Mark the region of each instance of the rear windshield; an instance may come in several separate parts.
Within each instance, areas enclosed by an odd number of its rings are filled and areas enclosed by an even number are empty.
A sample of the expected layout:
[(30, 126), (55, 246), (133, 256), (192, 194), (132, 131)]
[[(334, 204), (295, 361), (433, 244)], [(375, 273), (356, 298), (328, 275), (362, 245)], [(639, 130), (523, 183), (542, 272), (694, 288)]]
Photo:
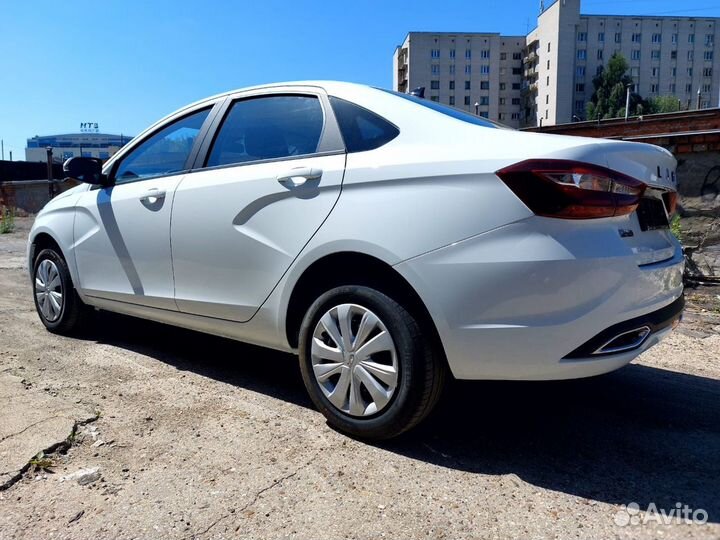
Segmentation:
[(485, 118), (468, 113), (452, 107), (443, 105), (433, 101), (417, 97), (412, 95), (379, 88), (381, 90), (399, 97), (413, 102), (420, 105), (458, 120), (472, 124), (490, 128), (503, 129), (512, 129), (508, 127)]

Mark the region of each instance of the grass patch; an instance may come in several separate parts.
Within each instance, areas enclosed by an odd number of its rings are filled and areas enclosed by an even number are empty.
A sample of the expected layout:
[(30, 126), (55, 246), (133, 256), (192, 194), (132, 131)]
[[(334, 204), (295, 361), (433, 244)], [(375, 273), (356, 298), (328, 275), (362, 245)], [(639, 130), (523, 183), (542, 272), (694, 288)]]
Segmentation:
[(11, 208), (7, 207), (0, 207), (0, 234), (5, 234), (13, 232), (15, 228), (15, 210)]

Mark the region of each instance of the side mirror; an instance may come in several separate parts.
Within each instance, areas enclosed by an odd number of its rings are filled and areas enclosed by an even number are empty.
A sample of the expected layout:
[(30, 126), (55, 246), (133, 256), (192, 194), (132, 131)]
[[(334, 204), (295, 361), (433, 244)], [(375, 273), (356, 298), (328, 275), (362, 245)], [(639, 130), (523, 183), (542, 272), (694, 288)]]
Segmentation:
[(65, 161), (63, 168), (66, 177), (86, 183), (105, 186), (110, 184), (108, 177), (102, 173), (102, 161), (96, 158), (80, 157), (74, 157)]

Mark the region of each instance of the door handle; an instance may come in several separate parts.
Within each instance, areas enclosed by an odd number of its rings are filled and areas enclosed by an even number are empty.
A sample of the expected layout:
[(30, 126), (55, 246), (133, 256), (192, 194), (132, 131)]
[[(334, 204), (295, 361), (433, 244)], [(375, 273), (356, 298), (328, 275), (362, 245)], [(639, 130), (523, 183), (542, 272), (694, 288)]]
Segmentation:
[(309, 180), (321, 178), (322, 174), (322, 170), (318, 168), (302, 167), (291, 169), (285, 173), (281, 174), (277, 176), (277, 181), (284, 186), (289, 188), (302, 186), (305, 182)]
[(140, 197), (140, 201), (146, 201), (151, 202), (151, 198), (156, 200), (163, 199), (166, 195), (166, 191), (156, 188), (151, 188)]

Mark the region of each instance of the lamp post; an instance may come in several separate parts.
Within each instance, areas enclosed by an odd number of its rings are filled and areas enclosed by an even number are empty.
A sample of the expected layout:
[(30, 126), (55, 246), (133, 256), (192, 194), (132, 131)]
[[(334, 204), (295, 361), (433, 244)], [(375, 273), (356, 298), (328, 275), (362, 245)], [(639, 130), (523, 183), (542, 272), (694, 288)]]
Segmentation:
[(478, 116), (479, 114), (479, 103), (477, 102), (476, 101), (474, 105), (475, 109), (475, 115)]
[(53, 170), (53, 165), (52, 161), (53, 157), (53, 150), (51, 146), (46, 147), (47, 161), (47, 169), (48, 185), (49, 195), (51, 199), (54, 197)]
[(697, 97), (697, 107), (695, 107), (699, 110), (701, 107), (702, 94), (700, 88), (698, 88)]

